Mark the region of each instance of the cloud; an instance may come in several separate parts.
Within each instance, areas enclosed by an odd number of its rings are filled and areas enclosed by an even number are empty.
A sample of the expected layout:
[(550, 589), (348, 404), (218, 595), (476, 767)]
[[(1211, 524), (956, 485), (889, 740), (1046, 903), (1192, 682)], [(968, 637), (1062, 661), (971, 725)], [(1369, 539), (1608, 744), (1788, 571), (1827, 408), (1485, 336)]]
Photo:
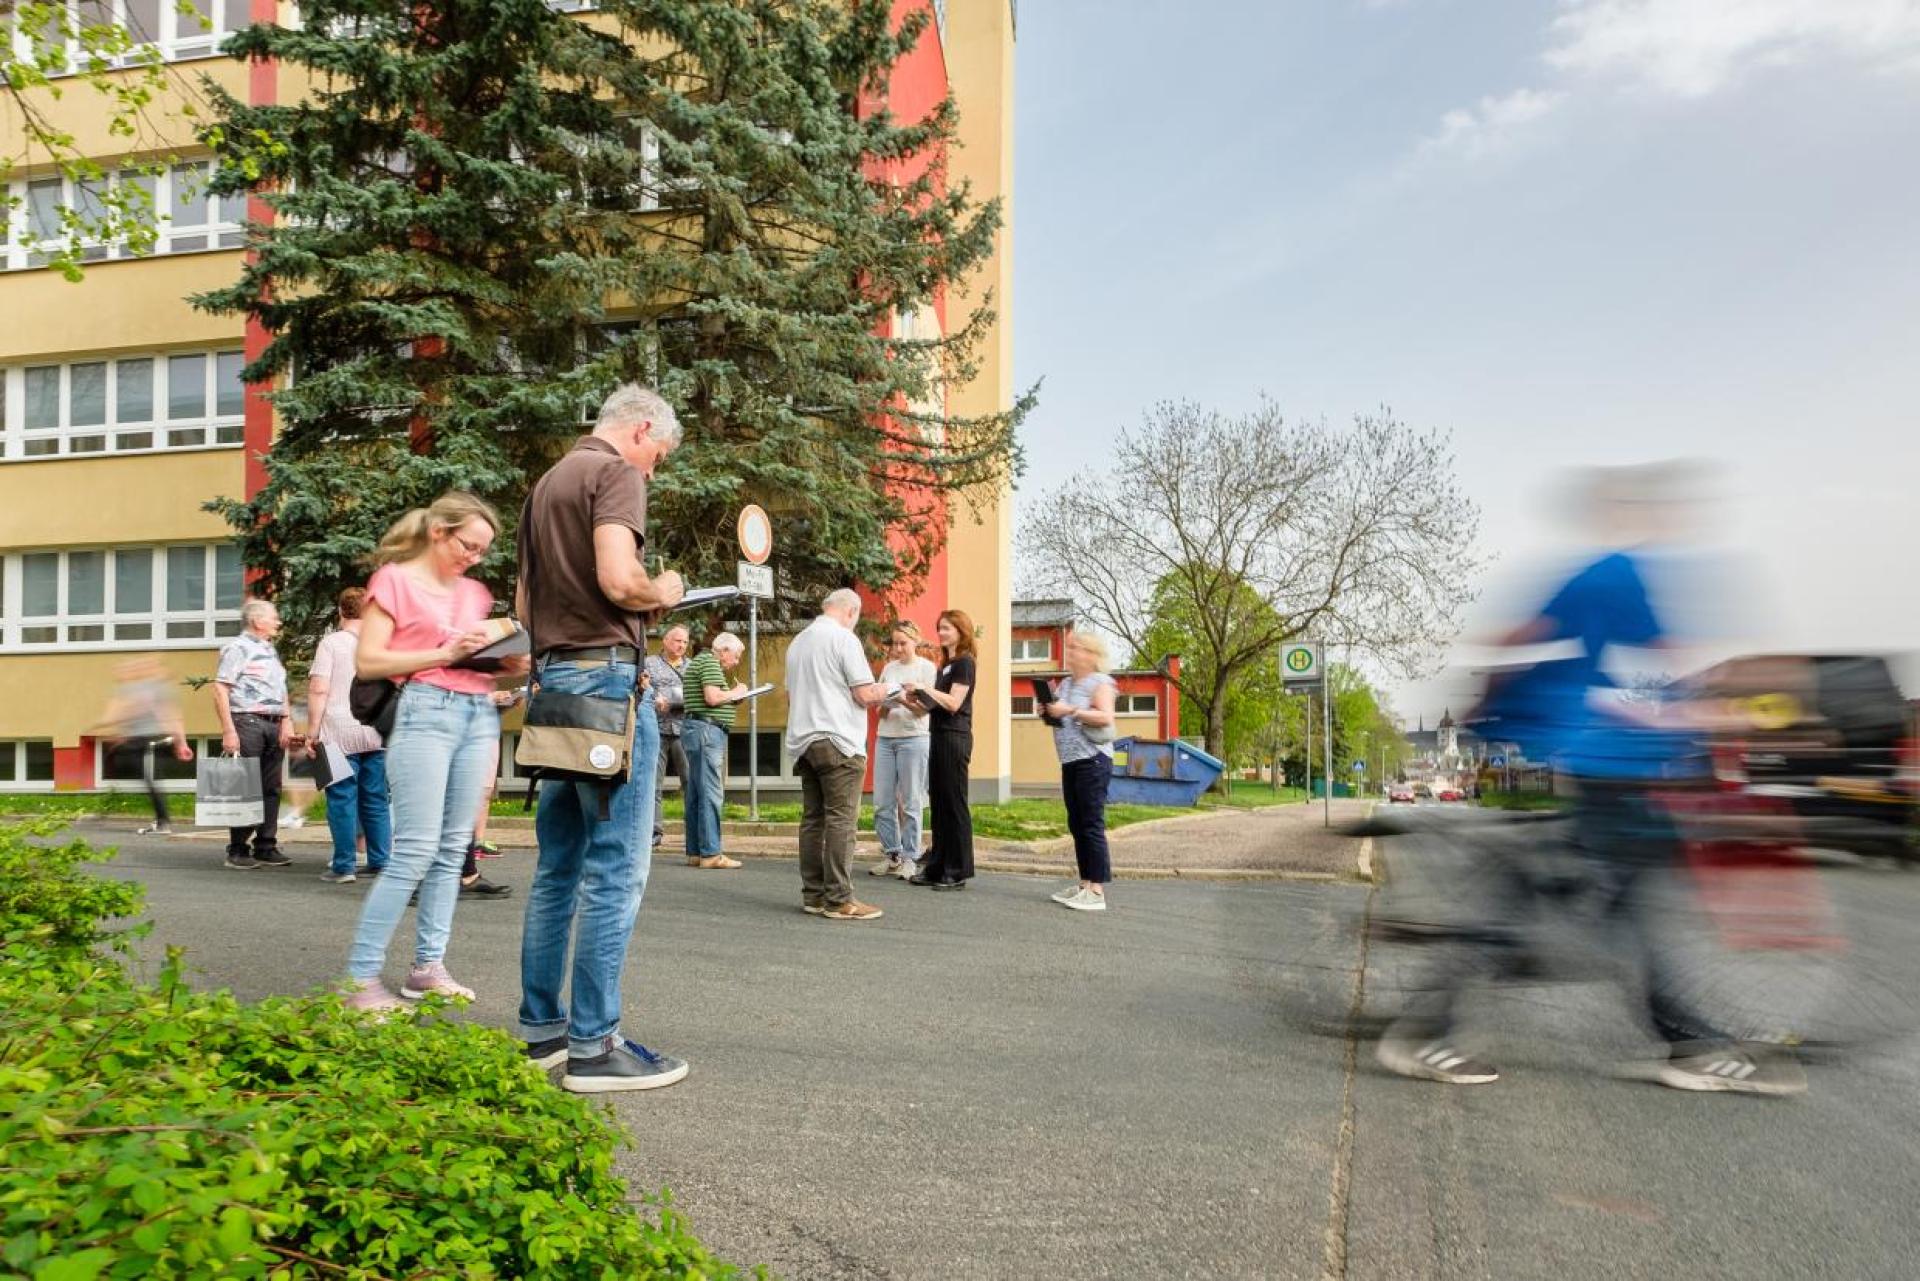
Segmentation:
[(1499, 152), (1514, 144), (1540, 120), (1557, 108), (1566, 96), (1563, 92), (1522, 88), (1505, 95), (1483, 97), (1475, 106), (1448, 111), (1441, 119), (1438, 132), (1424, 140), (1421, 150), (1425, 153), (1439, 152), (1475, 158)]
[(1920, 0), (1564, 0), (1565, 11), (1553, 20), (1546, 62), (1562, 72), (1621, 80), (1680, 97), (1700, 98), (1726, 87), (1754, 68), (1835, 58), (1876, 69), (1920, 69)]

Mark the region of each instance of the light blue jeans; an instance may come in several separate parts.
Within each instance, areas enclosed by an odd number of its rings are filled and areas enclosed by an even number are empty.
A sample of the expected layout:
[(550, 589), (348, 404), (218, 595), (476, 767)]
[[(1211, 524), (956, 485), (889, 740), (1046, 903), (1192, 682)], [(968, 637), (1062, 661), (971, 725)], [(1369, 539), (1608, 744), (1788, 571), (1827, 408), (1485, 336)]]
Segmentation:
[(875, 833), (886, 855), (916, 861), (921, 857), (921, 819), (927, 800), (930, 736), (923, 734), (904, 737), (875, 737), (874, 786)]
[(384, 871), (365, 899), (348, 960), (349, 976), (360, 981), (380, 976), (389, 944), (415, 888), (419, 888), (414, 964), (421, 965), (444, 959), (458, 896), (460, 872), (471, 836), (499, 726), (499, 715), (488, 695), (457, 693), (411, 680), (403, 688), (385, 759), (393, 819), (393, 849)]
[[(605, 1038), (619, 1033), (622, 971), (650, 868), (654, 777), (659, 746), (657, 714), (651, 699), (638, 701), (631, 764), (626, 781), (610, 790), (599, 784), (541, 782), (536, 815), (538, 859), (527, 903), (521, 953), (522, 994), (517, 1030), (523, 1040), (538, 1043), (566, 1033), (572, 1054), (586, 1058), (603, 1052)], [(623, 699), (634, 690), (637, 673), (632, 663), (590, 666), (556, 661), (541, 667), (537, 684), (552, 691)], [(574, 943), (571, 970), (571, 1011), (561, 991), (568, 975), (569, 940)]]
[(726, 729), (712, 722), (690, 716), (682, 723), (682, 745), (687, 767), (682, 786), (686, 854), (690, 857), (708, 857), (722, 852), (722, 826), (725, 791), (724, 782), (728, 737)]
[(348, 755), (349, 775), (336, 781), (325, 790), (328, 823), (334, 846), (329, 870), (339, 875), (356, 871), (356, 837), (365, 835), (368, 867), (375, 872), (383, 871), (390, 857), (392, 820), (384, 749)]

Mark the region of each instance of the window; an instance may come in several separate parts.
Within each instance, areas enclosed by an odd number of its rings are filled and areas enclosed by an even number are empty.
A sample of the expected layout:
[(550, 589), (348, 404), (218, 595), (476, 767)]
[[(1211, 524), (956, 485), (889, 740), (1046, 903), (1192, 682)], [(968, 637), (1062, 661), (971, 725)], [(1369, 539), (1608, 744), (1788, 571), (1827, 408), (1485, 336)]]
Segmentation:
[(1017, 717), (1032, 717), (1037, 716), (1034, 695), (1013, 696), (1010, 701), (1010, 707), (1011, 715)]
[(1115, 713), (1121, 715), (1148, 715), (1157, 714), (1158, 710), (1157, 696), (1153, 694), (1131, 694), (1121, 693), (1116, 696)]
[(0, 649), (105, 648), (126, 644), (194, 647), (240, 632), (239, 610), (244, 598), (244, 573), (236, 546), (198, 545), (31, 552), (0, 556)]
[(1039, 638), (1015, 638), (1012, 642), (1011, 662), (1051, 662), (1053, 655), (1051, 638), (1041, 637)]
[[(68, 0), (67, 27), (122, 26), (131, 34), (133, 44), (126, 52), (107, 59), (109, 66), (138, 66), (156, 57), (168, 61), (214, 56), (222, 39), (250, 23), (249, 0)], [(62, 45), (68, 48), (67, 70), (51, 74), (68, 74), (88, 69), (73, 41), (48, 26), (36, 34), (39, 45)], [(25, 49), (22, 41), (15, 49)]]
[[(758, 736), (758, 770), (760, 778), (777, 778), (783, 776), (781, 748), (783, 734), (779, 731), (761, 731)], [(728, 775), (743, 779), (749, 777), (748, 749), (751, 736), (743, 728), (728, 735)]]
[(0, 371), (0, 461), (174, 448), (234, 447), (243, 443), (245, 386), (241, 381), (243, 352), (231, 350), (27, 366)]
[[(0, 189), (14, 207), (10, 215), (0, 212), (6, 235), (0, 235), (0, 270), (44, 266), (51, 260), (51, 251), (67, 244), (66, 210), (91, 224), (103, 214), (108, 193), (121, 188), (139, 188), (158, 223), (153, 253), (180, 253), (245, 246), (246, 195), (216, 196), (207, 190), (211, 172), (207, 161), (183, 163), (155, 175), (128, 170), (88, 180), (53, 177), (16, 181)], [(98, 261), (141, 256), (126, 242), (96, 243), (81, 241), (83, 261)]]
[(54, 754), (51, 740), (0, 740), (0, 789), (11, 787), (23, 787), (30, 789), (50, 788), (54, 779)]

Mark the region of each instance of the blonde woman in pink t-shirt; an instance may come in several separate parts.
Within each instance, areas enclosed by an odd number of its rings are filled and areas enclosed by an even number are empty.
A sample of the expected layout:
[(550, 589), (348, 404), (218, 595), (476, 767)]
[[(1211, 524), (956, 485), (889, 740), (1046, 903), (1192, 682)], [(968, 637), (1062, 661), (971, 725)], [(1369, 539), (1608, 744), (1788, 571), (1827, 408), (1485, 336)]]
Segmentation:
[[(387, 754), (394, 832), (389, 864), (365, 900), (349, 958), (349, 1006), (374, 1011), (400, 1004), (380, 979), (388, 946), (415, 888), (419, 891), (414, 958), (400, 996), (417, 1000), (431, 991), (472, 998), (473, 992), (451, 978), (444, 961), (464, 861), (500, 720), (492, 698), (495, 675), (455, 666), (488, 642), (480, 628), (493, 607), (488, 589), (464, 575), (485, 557), (501, 525), (496, 512), (478, 497), (455, 491), (403, 517), (385, 535), (374, 557), (379, 567), (369, 582), (356, 658), (359, 677), (404, 679)], [(527, 662), (520, 658), (501, 670), (504, 675), (524, 674)]]

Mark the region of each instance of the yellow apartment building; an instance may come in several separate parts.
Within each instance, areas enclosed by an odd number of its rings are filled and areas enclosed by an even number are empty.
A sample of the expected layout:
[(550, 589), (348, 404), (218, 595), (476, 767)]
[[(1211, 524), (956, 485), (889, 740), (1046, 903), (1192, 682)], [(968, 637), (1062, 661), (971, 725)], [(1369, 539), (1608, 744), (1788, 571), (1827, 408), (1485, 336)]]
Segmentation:
[[(162, 152), (182, 160), (150, 182), (160, 235), (151, 253), (137, 257), (121, 245), (90, 246), (84, 282), (68, 283), (30, 246), (31, 232), (54, 233), (61, 207), (84, 203), (88, 194), (46, 167), (17, 166), (4, 177), (15, 203), (0, 244), (0, 790), (80, 790), (116, 786), (99, 731), (116, 664), (130, 655), (154, 655), (178, 681), (187, 729), (201, 753), (219, 750), (211, 699), (184, 683), (211, 675), (219, 645), (238, 631), (246, 579), (225, 523), (202, 506), (217, 496), (245, 496), (263, 481), (258, 459), (270, 446), (275, 425), (264, 387), (243, 385), (239, 371), (268, 341), (238, 318), (211, 316), (189, 307), (186, 297), (232, 281), (241, 264), (247, 219), (268, 216), (260, 202), (207, 196), (178, 102), (156, 103), (151, 118), (174, 123), (178, 137), (139, 140), (145, 153), (111, 131), (104, 97), (76, 86), (46, 109), (106, 170)], [(960, 107), (964, 141), (949, 168), (984, 198), (1002, 197), (1010, 227), (1014, 12), (1011, 0), (896, 0), (897, 14), (931, 4), (938, 21), (902, 75), (942, 78)], [(1008, 496), (954, 517), (943, 569), (907, 613), (928, 625), (947, 601), (964, 602), (982, 631), (974, 774), (981, 799), (1005, 797), (1013, 776), (1008, 710), (1012, 502)], [(245, 66), (217, 54), (219, 39), (253, 21), (297, 21), (294, 5), (273, 0), (196, 0), (211, 29), (177, 13), (169, 0), (98, 0), (101, 11), (146, 37), (185, 82), (207, 74), (236, 96), (259, 103), (293, 97), (302, 87), (274, 65)], [(995, 256), (951, 301), (962, 313), (985, 290), (997, 299), (1000, 326), (983, 350), (979, 378), (949, 392), (956, 414), (999, 412), (1012, 404), (1011, 231), (1003, 229)], [(776, 751), (784, 704), (776, 697), (763, 708), (761, 774), (770, 787), (791, 783), (790, 765)], [(0, 139), (23, 136), (11, 102), (0, 97)], [(782, 640), (770, 637), (762, 670), (778, 674)], [(177, 785), (190, 787), (191, 765), (179, 766)]]

